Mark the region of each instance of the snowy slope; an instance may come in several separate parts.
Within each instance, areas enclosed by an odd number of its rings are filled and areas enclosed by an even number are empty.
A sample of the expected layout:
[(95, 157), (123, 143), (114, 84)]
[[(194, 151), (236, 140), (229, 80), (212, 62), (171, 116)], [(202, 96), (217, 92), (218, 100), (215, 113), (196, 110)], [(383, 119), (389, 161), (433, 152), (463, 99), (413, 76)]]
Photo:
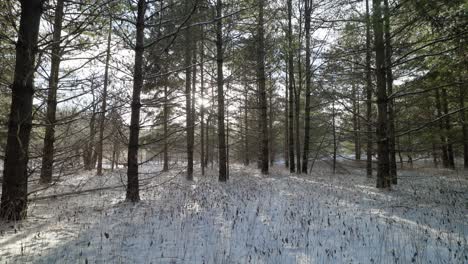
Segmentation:
[[(123, 202), (125, 193), (120, 185), (125, 179), (124, 171), (99, 177), (84, 173), (64, 179), (49, 189), (36, 192), (32, 197), (28, 220), (18, 223), (0, 223), (0, 263), (306, 263), (468, 263), (468, 182), (466, 177), (444, 171), (402, 171), (399, 185), (391, 192), (374, 189), (374, 180), (368, 179), (359, 171), (344, 175), (332, 175), (317, 172), (310, 175), (292, 175), (278, 168), (270, 177), (262, 177), (254, 169), (235, 166), (231, 169), (231, 180), (224, 184), (218, 183), (214, 173), (201, 179), (198, 174), (195, 182), (189, 184), (180, 173), (161, 174), (151, 172), (158, 170), (148, 166), (143, 176), (142, 201), (135, 205)], [(74, 195), (60, 196), (61, 193), (107, 186), (118, 187)]]

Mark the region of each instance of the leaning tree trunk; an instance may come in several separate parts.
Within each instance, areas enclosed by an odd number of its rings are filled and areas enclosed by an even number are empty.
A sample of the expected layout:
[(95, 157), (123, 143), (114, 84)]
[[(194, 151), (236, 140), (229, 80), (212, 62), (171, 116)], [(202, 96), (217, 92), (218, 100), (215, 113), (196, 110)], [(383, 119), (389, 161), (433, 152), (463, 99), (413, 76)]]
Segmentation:
[(366, 145), (366, 173), (367, 177), (372, 177), (372, 163), (373, 141), (372, 116), (372, 90), (371, 63), (371, 36), (370, 31), (371, 23), (369, 7), (369, 0), (366, 0), (366, 113), (367, 131), (366, 136), (367, 140)]
[(46, 126), (43, 151), (42, 164), (40, 178), (40, 183), (50, 183), (52, 180), (54, 156), (55, 126), (56, 121), (57, 93), (59, 77), (59, 68), (61, 60), (61, 49), (60, 49), (62, 25), (64, 5), (64, 0), (58, 0), (55, 10), (54, 26), (51, 56), (51, 69), (49, 79), (49, 87), (47, 101)]
[(293, 34), (292, 27), (292, 0), (288, 0), (287, 4), (288, 6), (288, 31), (287, 35), (288, 39), (288, 59), (289, 83), (288, 92), (289, 96), (288, 101), (289, 106), (288, 125), (289, 129), (288, 136), (289, 162), (289, 168), (291, 173), (294, 173), (296, 170), (295, 162), (294, 143), (294, 117), (293, 113), (294, 103), (294, 68), (293, 55), (292, 32)]
[[(392, 50), (390, 28), (390, 13), (388, 0), (384, 0), (384, 15), (385, 45), (385, 62), (387, 90), (389, 96), (392, 96), (393, 92), (393, 84), (392, 61)], [(389, 168), (392, 184), (398, 184), (397, 177), (396, 152), (395, 135), (395, 122), (394, 103), (394, 99), (390, 98), (388, 102), (388, 129), (389, 151), (390, 158), (389, 159), (390, 164), (390, 168)]]
[(259, 11), (257, 29), (257, 76), (259, 92), (260, 113), (261, 139), (261, 170), (262, 174), (269, 174), (269, 149), (268, 126), (267, 103), (266, 88), (265, 81), (266, 83), (265, 72), (265, 65), (264, 22), (264, 0), (258, 0), (258, 5)]
[(109, 78), (108, 79), (109, 71), (109, 67), (111, 47), (112, 20), (110, 18), (109, 25), (109, 29), (107, 43), (106, 58), (105, 67), (104, 80), (102, 96), (102, 103), (100, 112), (99, 127), (99, 132), (97, 146), (97, 175), (102, 175), (102, 171), (103, 149), (104, 131), (105, 117), (107, 109), (107, 94)]
[(222, 26), (222, 0), (217, 0), (216, 7), (217, 16), (216, 29), (216, 48), (217, 70), (217, 89), (218, 111), (218, 143), (219, 149), (218, 154), (219, 164), (219, 181), (224, 182), (228, 180), (226, 164), (226, 143), (225, 136), (224, 117), (225, 113), (224, 106), (224, 87), (223, 64), (223, 49)]
[(390, 187), (389, 155), (388, 124), (388, 118), (387, 114), (388, 108), (387, 104), (388, 98), (387, 99), (386, 81), (385, 58), (385, 45), (383, 37), (383, 25), (381, 7), (381, 0), (373, 0), (373, 10), (374, 42), (376, 54), (377, 99), (378, 109), (377, 130), (378, 152), (378, 163), (377, 184), (377, 188), (386, 188)]
[(16, 44), (16, 62), (12, 90), (12, 102), (10, 108), (6, 149), (5, 154), (0, 212), (0, 218), (7, 220), (16, 220), (25, 218), (27, 214), (27, 190), (28, 172), (27, 167), (29, 158), (28, 153), (30, 137), (30, 133), (32, 128), (32, 111), (34, 87), (33, 86), (35, 67), (35, 59), (37, 51), (37, 43), (39, 28), (41, 14), (43, 10), (43, 0), (30, 0), (28, 1), (21, 1), (21, 9), (20, 24), (18, 34), (18, 40)]
[(134, 73), (133, 90), (131, 108), (130, 133), (129, 139), (128, 152), (127, 184), (126, 199), (132, 202), (137, 202), (140, 200), (139, 193), (138, 157), (140, 124), (140, 112), (141, 104), (140, 100), (141, 92), (144, 83), (143, 76), (143, 63), (144, 41), (145, 16), (146, 6), (146, 0), (138, 0), (138, 7), (136, 29), (136, 37), (135, 56)]
[(310, 105), (311, 83), (311, 74), (312, 76), (311, 67), (311, 63), (310, 40), (310, 25), (311, 21), (312, 1), (310, 0), (305, 0), (305, 25), (306, 47), (306, 73), (305, 71), (306, 79), (306, 92), (305, 113), (304, 140), (303, 144), (304, 144), (302, 164), (302, 173), (307, 174), (309, 154), (310, 128)]

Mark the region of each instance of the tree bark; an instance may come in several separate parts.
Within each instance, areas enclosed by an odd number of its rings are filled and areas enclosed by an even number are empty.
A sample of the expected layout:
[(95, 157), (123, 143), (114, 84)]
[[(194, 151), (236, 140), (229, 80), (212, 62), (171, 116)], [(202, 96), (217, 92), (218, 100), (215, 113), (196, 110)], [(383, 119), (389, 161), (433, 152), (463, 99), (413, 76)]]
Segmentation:
[(205, 114), (204, 95), (205, 91), (204, 72), (204, 60), (205, 56), (204, 43), (204, 34), (203, 27), (200, 29), (202, 30), (202, 34), (200, 48), (200, 95), (201, 99), (200, 120), (200, 139), (201, 153), (200, 157), (201, 169), (201, 174), (205, 176), (205, 119)]
[(337, 154), (337, 145), (336, 126), (336, 116), (335, 103), (335, 99), (333, 99), (332, 106), (332, 127), (333, 145), (333, 174), (337, 173), (336, 172)]
[(250, 162), (249, 147), (249, 133), (248, 114), (248, 88), (247, 84), (245, 84), (244, 88), (244, 129), (245, 133), (244, 150), (244, 166), (248, 166)]
[[(288, 72), (288, 68), (286, 68), (285, 75), (286, 73), (285, 88), (285, 99), (284, 103), (285, 107), (284, 126), (284, 153), (285, 167), (289, 169), (289, 94), (289, 83)], [(286, 65), (288, 65), (288, 59), (286, 59)]]
[(304, 130), (304, 144), (302, 164), (302, 173), (307, 174), (308, 166), (309, 153), (310, 129), (310, 105), (311, 83), (311, 79), (312, 75), (311, 68), (310, 35), (311, 14), (312, 10), (312, 0), (305, 0), (305, 26), (306, 48), (306, 73), (305, 71), (306, 79), (306, 93)]
[(292, 36), (293, 32), (292, 27), (292, 0), (288, 0), (287, 4), (288, 6), (288, 35), (287, 33), (288, 41), (288, 51), (289, 83), (289, 103), (288, 101), (289, 107), (289, 113), (288, 117), (289, 121), (288, 124), (289, 128), (288, 139), (289, 143), (288, 149), (289, 147), (289, 168), (291, 173), (294, 173), (296, 169), (295, 163), (294, 142), (294, 117), (293, 113), (294, 105), (294, 72), (293, 51)]
[(226, 150), (225, 127), (224, 120), (225, 116), (224, 101), (224, 86), (223, 63), (223, 56), (222, 18), (222, 0), (217, 0), (216, 9), (217, 20), (216, 25), (216, 48), (217, 70), (217, 89), (218, 111), (218, 142), (219, 148), (218, 152), (219, 168), (219, 181), (224, 182), (228, 180), (227, 170), (226, 165)]
[[(385, 62), (387, 90), (388, 95), (392, 96), (393, 92), (393, 83), (392, 60), (392, 53), (390, 21), (390, 10), (388, 0), (384, 0), (384, 14), (385, 56)], [(388, 102), (388, 129), (389, 151), (389, 158), (390, 166), (389, 170), (391, 178), (392, 184), (398, 184), (397, 175), (396, 155), (395, 132), (395, 121), (394, 104), (394, 100), (392, 97)]]
[(373, 0), (373, 10), (374, 42), (376, 54), (377, 96), (378, 112), (377, 129), (378, 151), (378, 163), (377, 184), (377, 188), (390, 188), (389, 156), (388, 122), (388, 100), (386, 86), (385, 52), (385, 45), (383, 37), (383, 25), (381, 7), (381, 0)]
[[(187, 153), (187, 170), (186, 179), (192, 182), (193, 178), (193, 158), (194, 138), (194, 134), (192, 106), (191, 91), (192, 71), (193, 67), (191, 66), (192, 62), (192, 46), (191, 44), (193, 40), (192, 37), (191, 30), (190, 28), (185, 30), (185, 85), (186, 107), (186, 121)], [(189, 5), (192, 1), (186, 1), (186, 10), (189, 11)]]
[(100, 116), (99, 123), (99, 138), (97, 144), (97, 175), (102, 175), (102, 170), (103, 150), (104, 130), (105, 118), (107, 110), (107, 100), (109, 77), (109, 65), (111, 53), (111, 48), (112, 26), (112, 18), (109, 21), (109, 29), (107, 43), (106, 58), (105, 67), (104, 80), (102, 96), (102, 100)]
[(269, 78), (269, 84), (270, 82), (269, 88), (268, 105), (269, 103), (268, 110), (268, 118), (269, 144), (269, 158), (270, 166), (273, 166), (274, 164), (275, 157), (274, 152), (274, 144), (273, 123), (274, 118), (273, 109), (273, 97), (274, 89), (271, 73), (270, 71)]
[[(465, 110), (461, 110), (459, 114), (460, 116), (460, 120), (462, 128), (462, 135), (463, 147), (464, 159), (463, 157), (464, 163), (464, 168), (468, 170), (468, 125), (466, 121)], [(464, 103), (467, 92), (466, 91), (467, 87), (464, 87), (463, 83), (462, 81), (459, 85), (459, 106), (460, 110), (465, 108), (465, 104)]]
[(442, 106), (440, 97), (440, 93), (439, 88), (435, 89), (435, 101), (436, 107), (437, 117), (439, 120), (438, 125), (439, 123), (439, 128), (440, 146), (442, 154), (442, 164), (444, 168), (448, 168), (449, 166), (449, 161), (447, 147), (447, 141), (445, 133), (444, 122), (442, 118)]
[(260, 113), (261, 137), (261, 174), (269, 174), (269, 152), (268, 123), (266, 89), (265, 67), (265, 63), (264, 26), (264, 0), (258, 0), (259, 15), (258, 19), (257, 30), (257, 76), (259, 92)]
[(366, 0), (366, 111), (367, 133), (366, 137), (367, 141), (366, 145), (366, 173), (367, 177), (372, 177), (373, 172), (372, 167), (373, 138), (372, 119), (372, 94), (373, 90), (372, 86), (371, 67), (371, 35), (370, 31), (371, 23), (369, 7), (369, 0)]
[(57, 95), (59, 76), (59, 70), (61, 59), (61, 50), (60, 46), (61, 42), (61, 36), (64, 5), (64, 0), (58, 0), (55, 9), (54, 26), (51, 55), (51, 69), (49, 79), (49, 87), (47, 101), (46, 123), (41, 171), (40, 178), (40, 183), (50, 183), (52, 180), (54, 157), (55, 126), (56, 121)]
[(163, 171), (165, 172), (169, 171), (169, 166), (168, 145), (168, 139), (169, 135), (168, 130), (169, 115), (168, 110), (169, 112), (168, 99), (168, 88), (166, 83), (164, 86), (164, 98), (163, 113), (163, 117), (164, 121), (163, 122), (163, 131), (164, 135), (163, 146)]
[(39, 29), (40, 19), (43, 9), (43, 0), (31, 0), (27, 1), (23, 0), (21, 3), (20, 25), (18, 33), (18, 40), (16, 44), (16, 59), (14, 76), (12, 88), (12, 102), (10, 108), (6, 149), (5, 154), (0, 212), (0, 218), (6, 220), (18, 220), (27, 217), (27, 188), (28, 172), (27, 168), (29, 156), (28, 153), (31, 129), (32, 127), (32, 111), (34, 87), (33, 87), (35, 67), (35, 59), (37, 52), (37, 42)]
[(126, 199), (131, 202), (137, 202), (140, 200), (139, 193), (138, 156), (140, 124), (140, 114), (141, 104), (140, 100), (141, 92), (144, 83), (143, 76), (143, 67), (144, 39), (145, 18), (146, 4), (146, 0), (139, 0), (138, 5), (136, 29), (136, 39), (135, 54), (134, 75), (131, 110), (130, 131), (128, 153), (127, 184)]
[(443, 105), (444, 115), (446, 115), (445, 120), (445, 126), (446, 136), (447, 142), (446, 140), (447, 145), (448, 163), (448, 167), (451, 169), (455, 169), (453, 142), (451, 132), (451, 119), (449, 113), (448, 100), (447, 96), (447, 92), (445, 88), (443, 88), (442, 91), (442, 99)]

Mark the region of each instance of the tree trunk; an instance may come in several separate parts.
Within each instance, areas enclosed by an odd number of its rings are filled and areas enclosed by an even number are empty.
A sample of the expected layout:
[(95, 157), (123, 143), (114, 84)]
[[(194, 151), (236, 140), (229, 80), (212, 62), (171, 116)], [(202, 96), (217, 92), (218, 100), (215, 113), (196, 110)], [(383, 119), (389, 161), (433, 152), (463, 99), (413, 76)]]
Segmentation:
[(244, 150), (244, 165), (247, 166), (248, 166), (250, 162), (249, 147), (249, 133), (248, 114), (248, 88), (247, 84), (245, 84), (244, 99), (244, 129), (245, 133)]
[(257, 74), (257, 78), (259, 90), (260, 115), (261, 135), (261, 170), (262, 174), (269, 174), (269, 152), (268, 123), (266, 89), (265, 66), (264, 23), (264, 0), (258, 0), (259, 15), (258, 19), (257, 30)]
[(448, 103), (447, 92), (445, 88), (443, 88), (442, 91), (442, 98), (444, 114), (446, 115), (445, 120), (445, 127), (447, 143), (448, 165), (449, 169), (455, 169), (454, 154), (451, 131), (451, 121), (449, 113)]
[[(225, 124), (226, 128), (226, 174), (228, 179), (229, 179), (230, 167), (230, 163), (229, 157), (230, 153), (229, 138), (230, 127), (229, 126), (229, 109), (226, 109), (226, 120)], [(229, 89), (229, 83), (228, 81), (227, 88), (227, 92)]]
[[(393, 92), (393, 83), (392, 60), (392, 51), (390, 25), (390, 12), (388, 0), (384, 0), (384, 19), (385, 51), (385, 62), (387, 90), (388, 95), (392, 96)], [(397, 175), (395, 136), (395, 124), (394, 101), (392, 97), (388, 102), (388, 129), (389, 151), (389, 158), (390, 166), (389, 170), (391, 178), (392, 184), (398, 184)]]
[(107, 110), (107, 96), (108, 92), (107, 92), (109, 80), (109, 65), (111, 53), (111, 49), (112, 19), (110, 19), (109, 24), (109, 29), (107, 43), (106, 59), (105, 66), (104, 80), (102, 96), (102, 101), (100, 117), (99, 122), (99, 137), (97, 147), (97, 175), (102, 175), (103, 146), (104, 134), (105, 117)]
[[(186, 108), (186, 121), (187, 153), (187, 170), (186, 179), (192, 182), (193, 178), (193, 159), (194, 137), (194, 131), (192, 115), (192, 101), (191, 96), (192, 66), (191, 68), (192, 60), (192, 38), (191, 29), (186, 29), (185, 32), (185, 84)], [(189, 5), (192, 1), (186, 1), (186, 10), (189, 11)]]
[(361, 158), (360, 134), (360, 129), (359, 104), (359, 96), (353, 79), (352, 82), (352, 95), (353, 101), (352, 103), (353, 107), (352, 112), (353, 110), (353, 138), (354, 144), (355, 160), (359, 161)]
[[(294, 104), (295, 110), (295, 116), (294, 114), (295, 122), (295, 140), (296, 160), (297, 172), (300, 173), (301, 169), (301, 159), (300, 138), (300, 108), (301, 104), (300, 100), (300, 96), (302, 88), (302, 67), (300, 59), (299, 60), (298, 67), (299, 69), (298, 86), (295, 86), (295, 106)], [(299, 55), (300, 57), (300, 53), (299, 51)]]
[(385, 48), (383, 36), (383, 25), (381, 7), (381, 0), (373, 0), (373, 10), (374, 42), (376, 53), (377, 96), (378, 112), (377, 129), (378, 151), (378, 165), (377, 184), (377, 188), (390, 188), (389, 156), (388, 124), (388, 118), (387, 114), (388, 108), (387, 104), (388, 100), (386, 86), (385, 52)]
[(293, 113), (294, 103), (293, 105), (294, 99), (294, 73), (293, 54), (292, 33), (293, 35), (292, 26), (292, 0), (288, 0), (287, 4), (288, 6), (288, 35), (287, 33), (288, 41), (288, 58), (289, 64), (288, 62), (289, 72), (289, 103), (288, 101), (289, 107), (289, 120), (288, 124), (289, 128), (288, 136), (289, 140), (289, 168), (291, 173), (294, 173), (296, 169), (295, 163), (294, 142), (294, 117)]
[(169, 119), (168, 121), (169, 112), (168, 114), (169, 109), (168, 102), (168, 88), (166, 83), (164, 86), (164, 98), (163, 113), (163, 117), (164, 121), (163, 122), (163, 131), (164, 135), (163, 146), (163, 171), (165, 172), (169, 171), (169, 165), (168, 146), (168, 139), (169, 135), (168, 130), (168, 125)]
[(49, 79), (49, 87), (47, 101), (46, 123), (41, 171), (40, 178), (40, 183), (50, 183), (52, 180), (54, 156), (55, 127), (56, 119), (57, 95), (59, 76), (59, 70), (61, 59), (61, 50), (60, 46), (64, 5), (64, 0), (58, 0), (55, 9), (54, 26), (51, 55), (51, 69)]
[(336, 172), (337, 154), (337, 146), (336, 127), (336, 119), (335, 114), (336, 116), (335, 105), (335, 99), (333, 99), (332, 106), (332, 127), (333, 145), (333, 174), (337, 173)]
[(442, 106), (440, 97), (440, 93), (439, 88), (435, 89), (435, 100), (437, 115), (439, 127), (440, 144), (442, 155), (442, 164), (444, 168), (448, 168), (449, 166), (449, 161), (447, 147), (447, 141), (445, 133), (444, 124), (444, 122), (442, 118)]
[(227, 170), (226, 165), (226, 141), (225, 136), (224, 117), (225, 113), (224, 106), (224, 89), (223, 60), (223, 52), (222, 19), (222, 0), (217, 0), (216, 9), (217, 14), (216, 31), (216, 41), (217, 75), (217, 89), (218, 111), (218, 141), (219, 147), (218, 151), (219, 169), (219, 181), (224, 182), (228, 180)]
[(372, 177), (373, 172), (372, 169), (372, 163), (373, 141), (372, 116), (372, 90), (371, 63), (371, 36), (370, 31), (371, 23), (369, 7), (369, 0), (366, 0), (366, 113), (367, 131), (366, 136), (367, 140), (366, 147), (366, 173), (367, 177)]
[(127, 185), (126, 200), (133, 202), (137, 202), (140, 200), (139, 193), (138, 157), (139, 141), (140, 119), (140, 112), (141, 104), (140, 100), (141, 92), (144, 83), (143, 76), (143, 63), (144, 41), (145, 15), (146, 7), (146, 0), (138, 0), (138, 7), (136, 29), (135, 63), (134, 66), (134, 77), (131, 110), (130, 131), (128, 151)]
[(312, 78), (311, 65), (310, 36), (311, 13), (312, 11), (312, 0), (305, 0), (305, 25), (306, 47), (306, 93), (305, 111), (304, 137), (304, 144), (302, 164), (302, 173), (307, 174), (309, 154), (310, 128), (310, 105), (311, 83), (311, 76)]
[[(464, 159), (464, 168), (468, 170), (468, 125), (466, 121), (465, 111), (466, 110), (461, 110), (459, 114), (460, 116), (460, 120), (462, 128), (462, 135)], [(464, 109), (465, 107), (464, 101), (467, 93), (466, 90), (468, 88), (464, 87), (463, 83), (462, 81), (459, 85), (459, 107), (460, 109)]]
[(202, 34), (200, 48), (200, 94), (201, 98), (200, 121), (200, 143), (201, 153), (200, 157), (201, 169), (201, 174), (205, 176), (205, 133), (205, 125), (204, 121), (205, 115), (204, 95), (205, 91), (204, 82), (204, 60), (205, 56), (204, 45), (204, 36), (203, 27), (200, 29), (202, 30)]
[(43, 10), (43, 0), (30, 0), (28, 1), (21, 1), (21, 8), (20, 25), (18, 33), (18, 40), (16, 44), (16, 62), (12, 90), (12, 98), (8, 126), (7, 142), (5, 152), (2, 191), (0, 210), (0, 218), (6, 220), (17, 220), (25, 218), (27, 214), (27, 188), (28, 172), (27, 168), (29, 156), (28, 153), (31, 129), (32, 127), (32, 111), (34, 87), (33, 86), (35, 67), (35, 59), (37, 51), (37, 43), (39, 28), (41, 14)]
[[(288, 71), (286, 68), (285, 74), (286, 72), (285, 92), (285, 99), (284, 103), (285, 107), (284, 126), (284, 153), (285, 167), (289, 169), (289, 100), (289, 90), (288, 86), (289, 84)], [(288, 60), (286, 60), (286, 65), (288, 65)]]

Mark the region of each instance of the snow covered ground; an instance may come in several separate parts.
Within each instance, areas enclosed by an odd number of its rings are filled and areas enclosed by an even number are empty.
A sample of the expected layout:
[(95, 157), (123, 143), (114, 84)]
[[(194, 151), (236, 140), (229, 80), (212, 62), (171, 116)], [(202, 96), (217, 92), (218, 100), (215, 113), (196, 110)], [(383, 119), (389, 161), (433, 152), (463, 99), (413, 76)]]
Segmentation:
[[(142, 201), (135, 205), (124, 202), (125, 192), (121, 185), (125, 180), (125, 171), (109, 173), (101, 177), (85, 172), (65, 178), (48, 190), (40, 190), (41, 186), (32, 186), (31, 190), (37, 190), (31, 197), (28, 220), (17, 223), (0, 223), (0, 263), (468, 263), (468, 181), (466, 176), (443, 170), (402, 171), (399, 185), (392, 192), (374, 189), (374, 180), (366, 178), (361, 170), (351, 169), (345, 174), (332, 175), (325, 171), (317, 171), (309, 175), (291, 175), (282, 169), (275, 169), (270, 177), (262, 177), (255, 169), (238, 166), (231, 166), (230, 182), (218, 184), (214, 171), (202, 178), (198, 174), (194, 183), (185, 182), (182, 172), (161, 174), (157, 169), (148, 165), (144, 169), (141, 197)], [(111, 187), (76, 195), (60, 195), (66, 193), (103, 187)]]

